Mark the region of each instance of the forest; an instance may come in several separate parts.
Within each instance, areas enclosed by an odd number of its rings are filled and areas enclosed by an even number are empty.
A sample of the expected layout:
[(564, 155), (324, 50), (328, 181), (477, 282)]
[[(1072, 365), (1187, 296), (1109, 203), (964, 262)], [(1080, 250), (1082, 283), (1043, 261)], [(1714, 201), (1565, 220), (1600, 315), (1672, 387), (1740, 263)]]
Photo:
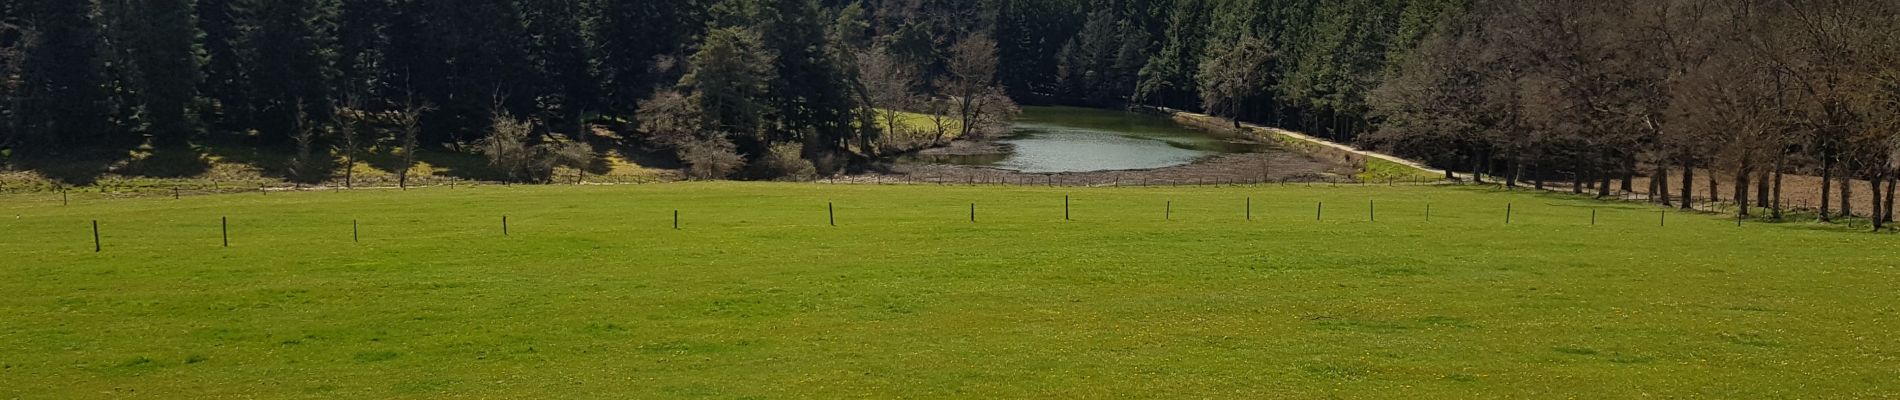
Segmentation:
[[(1667, 193), (1652, 200), (1689, 206), (1701, 178), (1723, 177), (1745, 216), (1753, 203), (1779, 218), (1783, 175), (1819, 176), (1822, 182), (1821, 219), (1849, 213), (1856, 185), (1868, 188), (1875, 210), (1892, 210), (1900, 109), (1900, 4), (1878, 0), (879, 0), (0, 0), (1, 152), (10, 168), (28, 169), (213, 143), (233, 143), (295, 155), (284, 173), (292, 179), (322, 180), (367, 152), (395, 155), (409, 166), (417, 149), (480, 153), (520, 181), (546, 180), (553, 166), (586, 162), (587, 145), (610, 136), (673, 152), (695, 177), (765, 179), (787, 175), (824, 174), (963, 136), (997, 134), (1021, 103), (1177, 109), (1257, 122), (1419, 159), (1474, 180), (1494, 179), (1511, 186), (1567, 182), (1574, 191)], [(1892, 217), (1888, 211), (1871, 213), (1877, 224)]]

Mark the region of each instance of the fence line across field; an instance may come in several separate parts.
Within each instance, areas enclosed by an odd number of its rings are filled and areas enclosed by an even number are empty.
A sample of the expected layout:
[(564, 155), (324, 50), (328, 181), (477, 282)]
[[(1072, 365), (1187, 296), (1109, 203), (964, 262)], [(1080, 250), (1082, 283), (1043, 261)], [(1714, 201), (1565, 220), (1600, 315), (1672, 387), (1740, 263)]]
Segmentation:
[[(222, 247), (231, 247), (230, 217), (220, 217), (220, 237)], [(95, 253), (103, 252), (103, 243), (99, 219), (90, 221)], [(825, 202), (827, 225), (831, 227), (839, 227), (836, 202)], [(1063, 196), (1063, 221), (1074, 221), (1073, 196)], [(1503, 212), (1503, 225), (1512, 225), (1515, 217), (1515, 203), (1505, 202)], [(1254, 222), (1252, 197), (1245, 197), (1243, 203), (1243, 222)], [(1377, 199), (1367, 199), (1367, 218), (1364, 222), (1377, 223)], [(512, 237), (509, 215), (500, 215), (500, 234), (504, 237)], [(1315, 202), (1314, 222), (1325, 223), (1325, 201)], [(1174, 222), (1174, 201), (1168, 199), (1164, 204), (1164, 222)], [(351, 242), (360, 242), (360, 219), (351, 219)], [(1424, 212), (1422, 222), (1428, 224), (1432, 222), (1432, 203), (1427, 202), (1422, 205)], [(675, 208), (672, 212), (672, 230), (681, 230), (681, 211)], [(977, 203), (971, 202), (968, 207), (968, 219), (970, 223), (978, 223), (977, 210)], [(1591, 208), (1587, 222), (1589, 227), (1599, 225), (1599, 209)], [(1672, 209), (1658, 210), (1658, 227), (1666, 227), (1668, 215)], [(1737, 218), (1737, 226), (1742, 226), (1745, 220)]]

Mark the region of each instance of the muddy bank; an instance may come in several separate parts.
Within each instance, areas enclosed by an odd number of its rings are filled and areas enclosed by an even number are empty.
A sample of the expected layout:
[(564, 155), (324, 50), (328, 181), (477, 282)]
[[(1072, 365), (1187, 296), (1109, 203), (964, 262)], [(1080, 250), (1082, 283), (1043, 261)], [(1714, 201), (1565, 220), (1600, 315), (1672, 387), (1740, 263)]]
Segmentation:
[(914, 153), (921, 156), (974, 156), (1007, 155), (1011, 150), (1010, 146), (991, 140), (954, 140), (945, 145), (924, 149)]
[(833, 181), (839, 183), (918, 183), (1107, 186), (1238, 184), (1273, 182), (1351, 181), (1358, 168), (1352, 165), (1321, 160), (1305, 154), (1282, 151), (1266, 151), (1253, 153), (1229, 154), (1211, 156), (1186, 165), (1144, 170), (1106, 171), (1063, 173), (1028, 173), (993, 168), (943, 164), (893, 165), (886, 172), (838, 177)]

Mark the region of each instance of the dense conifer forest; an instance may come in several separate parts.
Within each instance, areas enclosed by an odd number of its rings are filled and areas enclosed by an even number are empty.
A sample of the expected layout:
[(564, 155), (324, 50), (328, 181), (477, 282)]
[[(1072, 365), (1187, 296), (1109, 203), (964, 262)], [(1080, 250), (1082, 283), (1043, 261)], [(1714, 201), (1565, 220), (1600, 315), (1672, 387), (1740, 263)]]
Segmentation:
[(1627, 192), (1644, 176), (1649, 192), (1694, 191), (1697, 171), (1720, 171), (1738, 201), (1767, 205), (1782, 174), (1817, 175), (1848, 197), (1854, 185), (1872, 185), (1876, 210), (1892, 199), (1900, 116), (1900, 5), (1881, 0), (1339, 0), (3, 0), (0, 11), (0, 154), (11, 169), (32, 170), (222, 143), (290, 155), (283, 172), (289, 179), (324, 180), (365, 153), (378, 152), (412, 164), (418, 150), (482, 154), (514, 180), (545, 180), (555, 166), (582, 163), (603, 135), (673, 152), (699, 178), (753, 178), (822, 173), (959, 138), (1000, 133), (1021, 103), (1180, 109), (1288, 128), (1363, 147), (1387, 150), (1478, 178), (1543, 185), (1546, 179)]

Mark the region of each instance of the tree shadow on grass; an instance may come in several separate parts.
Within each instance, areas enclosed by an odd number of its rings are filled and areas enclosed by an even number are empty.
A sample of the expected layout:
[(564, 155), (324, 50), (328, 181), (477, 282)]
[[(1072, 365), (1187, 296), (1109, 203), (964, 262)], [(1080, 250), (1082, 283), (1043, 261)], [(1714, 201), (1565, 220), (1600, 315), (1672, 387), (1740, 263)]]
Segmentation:
[(246, 138), (218, 138), (205, 141), (200, 146), (204, 154), (215, 157), (221, 162), (248, 165), (256, 168), (266, 177), (281, 179), (289, 176), (294, 152), (267, 145), (254, 143)]
[(134, 156), (130, 148), (117, 150), (101, 150), (78, 152), (72, 154), (15, 160), (14, 165), (23, 169), (37, 172), (44, 177), (64, 185), (83, 186), (97, 183), (101, 177), (113, 171), (114, 167), (122, 165)]
[(114, 171), (123, 175), (156, 178), (191, 178), (201, 176), (211, 170), (211, 163), (198, 148), (190, 146), (166, 146), (150, 150), (131, 160), (122, 168)]
[[(631, 133), (617, 132), (603, 128), (593, 129), (594, 135), (588, 142), (596, 154), (616, 156), (628, 162), (649, 168), (662, 169), (678, 169), (685, 168), (684, 162), (677, 156), (676, 152), (645, 140), (644, 136)], [(590, 165), (588, 173), (605, 174), (611, 172), (611, 164), (607, 164), (605, 160), (597, 160), (598, 166)]]
[(462, 153), (450, 151), (422, 151), (417, 153), (417, 161), (429, 164), (435, 175), (450, 177), (463, 180), (490, 181), (506, 181), (510, 178), (503, 172), (492, 167), (486, 158), (478, 154)]

